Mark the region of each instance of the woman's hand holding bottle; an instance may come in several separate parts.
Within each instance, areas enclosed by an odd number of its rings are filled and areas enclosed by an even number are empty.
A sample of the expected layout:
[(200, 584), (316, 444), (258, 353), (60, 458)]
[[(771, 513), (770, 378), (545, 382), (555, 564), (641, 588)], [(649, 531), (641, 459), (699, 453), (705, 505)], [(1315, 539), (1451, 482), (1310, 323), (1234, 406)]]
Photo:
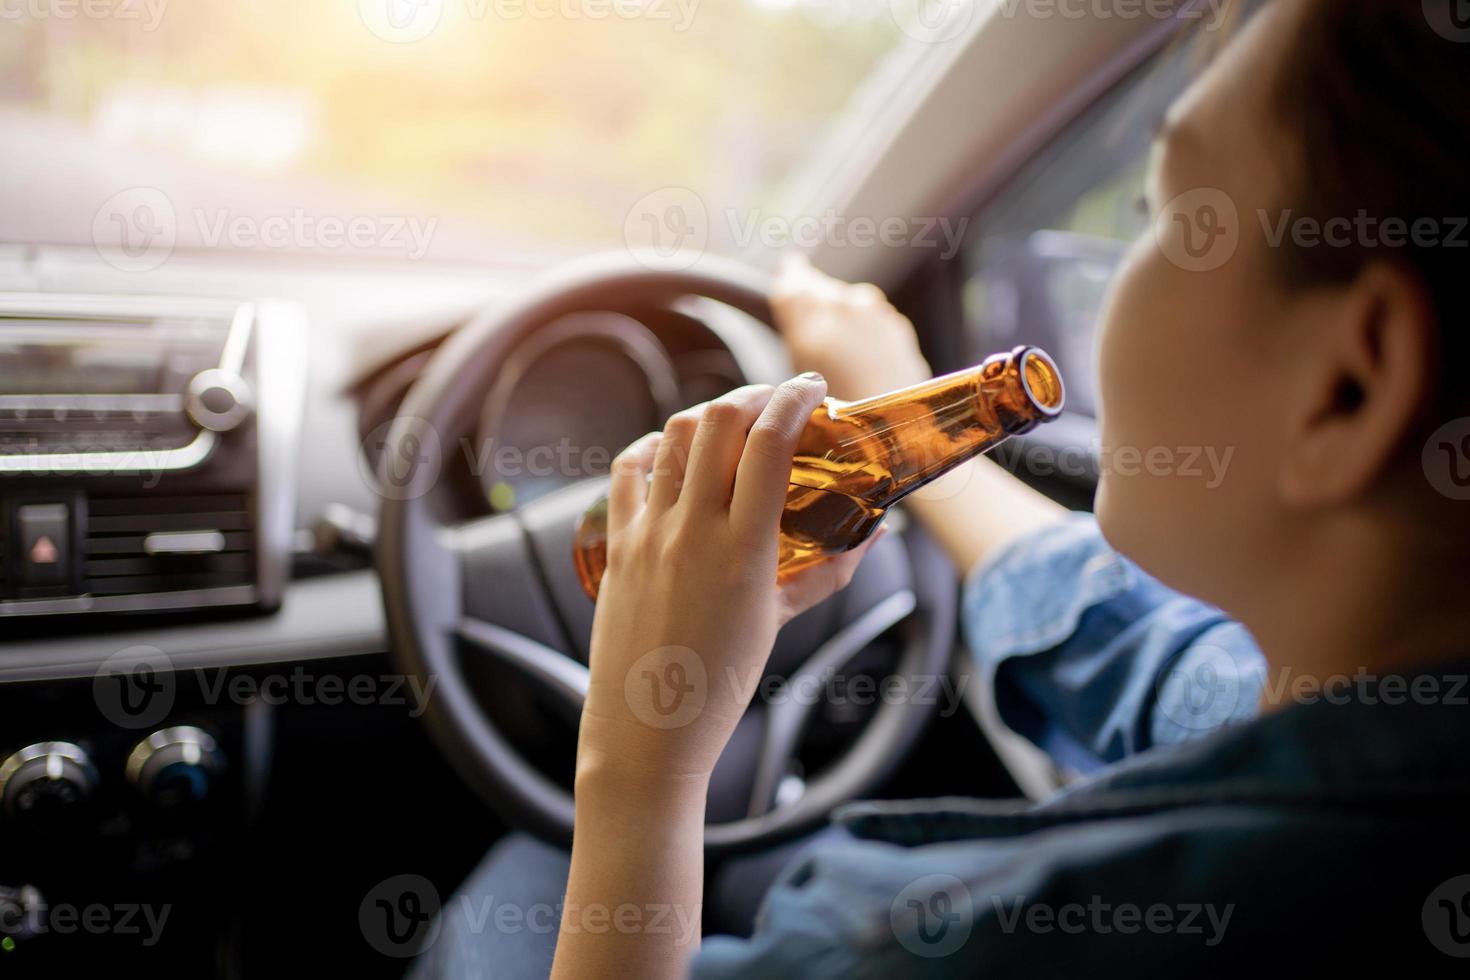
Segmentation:
[(651, 434), (618, 456), (609, 493), (607, 567), (598, 601), (591, 648), (591, 686), (584, 714), (578, 766), (628, 763), (645, 777), (706, 778), (754, 693), (780, 625), (845, 586), (875, 537), (855, 550), (806, 569), (776, 586), (778, 534), (797, 440), (827, 390), (819, 375), (803, 375), (778, 387), (746, 387), (672, 418), (661, 435)]

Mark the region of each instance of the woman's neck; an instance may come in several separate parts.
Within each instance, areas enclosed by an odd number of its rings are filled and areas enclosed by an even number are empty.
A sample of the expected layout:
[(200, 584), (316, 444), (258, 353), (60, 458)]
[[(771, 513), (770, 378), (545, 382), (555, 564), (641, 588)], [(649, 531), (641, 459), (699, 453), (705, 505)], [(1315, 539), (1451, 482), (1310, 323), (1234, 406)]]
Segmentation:
[(1344, 520), (1291, 550), (1294, 554), (1279, 565), (1267, 592), (1257, 594), (1240, 615), (1267, 657), (1267, 677), (1262, 710), (1276, 710), (1342, 679), (1371, 680), (1470, 655), (1470, 557), (1457, 538), (1448, 536), (1426, 537), (1417, 525), (1386, 526), (1382, 521)]

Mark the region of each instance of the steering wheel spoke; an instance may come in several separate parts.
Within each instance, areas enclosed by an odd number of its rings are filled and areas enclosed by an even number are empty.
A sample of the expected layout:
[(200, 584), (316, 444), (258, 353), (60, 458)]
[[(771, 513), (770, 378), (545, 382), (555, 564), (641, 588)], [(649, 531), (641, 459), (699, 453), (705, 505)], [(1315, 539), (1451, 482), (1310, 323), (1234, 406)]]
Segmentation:
[(444, 531), (441, 537), (452, 553), (458, 569), (458, 600), (461, 613), (453, 625), (458, 632), (465, 622), (490, 623), (522, 636), (566, 659), (574, 647), (569, 638), (567, 627), (539, 572), (540, 561), (520, 515), (512, 513), (476, 519)]
[(782, 690), (796, 695), (773, 699), (765, 713), (764, 735), (758, 758), (748, 811), (750, 817), (761, 816), (776, 807), (782, 782), (789, 774), (800, 740), (818, 700), (801, 696), (801, 691), (826, 689), (832, 678), (858, 654), (885, 633), (914, 614), (918, 599), (910, 589), (902, 589), (882, 600), (821, 644), (806, 662), (785, 680)]
[(561, 707), (561, 713), (575, 722), (580, 713), (588, 692), (590, 674), (586, 666), (535, 640), (504, 627), (471, 617), (460, 619), (455, 632), (457, 638), (534, 682), (538, 688), (553, 696)]

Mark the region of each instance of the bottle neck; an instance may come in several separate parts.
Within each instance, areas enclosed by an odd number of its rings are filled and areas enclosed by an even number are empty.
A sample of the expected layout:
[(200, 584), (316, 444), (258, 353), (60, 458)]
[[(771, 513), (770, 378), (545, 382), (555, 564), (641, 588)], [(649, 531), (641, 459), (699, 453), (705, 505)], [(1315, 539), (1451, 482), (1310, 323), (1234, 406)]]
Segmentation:
[(852, 402), (829, 402), (826, 409), (837, 443), (828, 447), (827, 460), (838, 463), (861, 464), (873, 479), (864, 499), (871, 504), (885, 507), (974, 457), (992, 449), (1005, 440), (1057, 415), (1061, 406), (1060, 379), (1050, 361), (1033, 348), (1022, 348), (986, 359), (981, 365), (890, 393)]

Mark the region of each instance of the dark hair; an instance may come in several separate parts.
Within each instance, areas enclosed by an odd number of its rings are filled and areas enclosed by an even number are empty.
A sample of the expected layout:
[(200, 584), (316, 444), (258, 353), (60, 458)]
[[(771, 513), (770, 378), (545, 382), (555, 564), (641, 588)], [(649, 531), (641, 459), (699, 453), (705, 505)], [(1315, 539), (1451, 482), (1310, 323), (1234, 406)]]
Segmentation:
[(1290, 286), (1349, 282), (1375, 259), (1396, 262), (1420, 276), (1435, 307), (1441, 329), (1446, 399), (1463, 403), (1467, 389), (1467, 316), (1470, 312), (1470, 162), (1470, 25), (1455, 20), (1456, 0), (1272, 0), (1304, 4), (1292, 50), (1276, 82), (1274, 111), (1300, 151), (1289, 206), (1320, 221), (1364, 215), (1379, 223), (1397, 218), (1412, 230), (1416, 222), (1434, 221), (1436, 243), (1416, 242), (1411, 234), (1396, 247), (1354, 236), (1349, 247), (1287, 248), (1282, 272)]

